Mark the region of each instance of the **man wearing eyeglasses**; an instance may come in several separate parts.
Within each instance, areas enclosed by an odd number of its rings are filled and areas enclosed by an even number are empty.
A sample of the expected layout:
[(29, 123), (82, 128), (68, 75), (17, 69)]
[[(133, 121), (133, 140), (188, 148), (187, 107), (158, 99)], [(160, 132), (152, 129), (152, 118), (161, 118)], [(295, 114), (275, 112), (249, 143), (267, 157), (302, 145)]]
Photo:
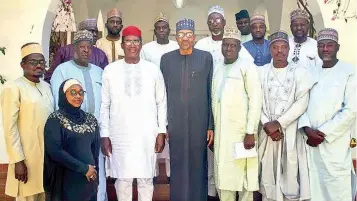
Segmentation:
[(115, 187), (117, 196), (119, 201), (132, 201), (132, 187), (133, 179), (137, 179), (138, 194), (141, 201), (152, 201), (154, 187), (153, 183), (156, 167), (156, 154), (162, 152), (165, 144), (165, 140), (167, 121), (166, 91), (163, 76), (158, 66), (139, 57), (142, 46), (141, 30), (134, 26), (127, 26), (122, 33), (122, 46), (125, 56), (122, 60), (109, 64), (104, 71), (103, 76), (102, 101), (100, 115), (100, 122), (102, 150), (110, 164), (107, 173), (112, 178), (116, 178)]
[[(94, 42), (93, 35), (92, 33), (86, 30), (82, 30), (77, 32), (74, 37), (74, 41), (73, 46), (76, 57), (72, 60), (66, 62), (58, 66), (53, 73), (50, 83), (51, 83), (51, 87), (55, 101), (55, 105), (56, 111), (58, 107), (59, 88), (63, 81), (71, 78), (76, 79), (82, 83), (85, 93), (83, 104), (81, 105), (81, 109), (85, 111), (94, 115), (99, 120), (99, 115), (101, 100), (102, 74), (103, 70), (99, 66), (89, 63), (89, 58), (91, 58), (92, 53), (92, 46)], [(106, 183), (104, 163), (104, 156), (100, 151), (99, 158), (99, 179), (98, 196), (98, 200), (102, 201), (106, 200)]]
[[(81, 22), (80, 22), (78, 26), (78, 30), (86, 30), (92, 33), (93, 35), (93, 42), (91, 48), (91, 54), (89, 58), (89, 63), (93, 64), (102, 68), (103, 70), (108, 64), (108, 60), (106, 54), (100, 49), (94, 46), (97, 40), (98, 36), (97, 20), (95, 19), (87, 19)], [(52, 75), (57, 67), (61, 64), (74, 59), (76, 56), (76, 54), (74, 50), (74, 46), (73, 44), (69, 44), (58, 49), (56, 53), (53, 58), (50, 68), (46, 71), (44, 78), (45, 81), (49, 83), (51, 79)]]
[(53, 110), (53, 98), (49, 84), (40, 79), (43, 75), (46, 63), (39, 43), (29, 43), (24, 45), (21, 49), (22, 60), (20, 64), (24, 72), (24, 76), (15, 80), (6, 83), (1, 94), (2, 119), (7, 153), (9, 158), (9, 165), (5, 193), (10, 196), (16, 197), (18, 201), (45, 201), (43, 185), (44, 143), (44, 126), (49, 115)]
[[(200, 40), (196, 43), (195, 48), (206, 51), (210, 52), (213, 58), (213, 63), (214, 73), (216, 70), (216, 66), (224, 63), (224, 58), (221, 49), (222, 41), (224, 30), (225, 24), (226, 26), (226, 21), (224, 17), (224, 9), (217, 5), (210, 7), (208, 12), (208, 16), (207, 23), (210, 33), (211, 31), (211, 36), (206, 37)], [(241, 46), (239, 57), (244, 58), (253, 62), (254, 60), (245, 47)], [(212, 176), (212, 180), (213, 182), (213, 174)], [(211, 153), (209, 153), (210, 158)], [(213, 168), (211, 172), (213, 173)], [(209, 167), (210, 170), (210, 164)]]
[(108, 35), (105, 37), (103, 37), (96, 42), (96, 47), (104, 51), (108, 59), (108, 62), (111, 63), (124, 57), (124, 53), (121, 47), (121, 37), (120, 33), (123, 27), (122, 22), (122, 13), (116, 8), (114, 8), (107, 12), (107, 21), (105, 25), (107, 29)]
[(193, 48), (195, 37), (194, 21), (190, 19), (184, 19), (176, 22), (176, 36), (180, 49), (169, 52), (162, 56), (160, 67), (164, 77), (168, 96), (168, 134), (170, 149), (171, 177), (170, 178), (170, 201), (207, 201), (207, 146), (211, 146), (213, 142), (213, 123), (211, 107), (211, 84), (213, 69), (213, 62), (211, 54), (207, 52)]

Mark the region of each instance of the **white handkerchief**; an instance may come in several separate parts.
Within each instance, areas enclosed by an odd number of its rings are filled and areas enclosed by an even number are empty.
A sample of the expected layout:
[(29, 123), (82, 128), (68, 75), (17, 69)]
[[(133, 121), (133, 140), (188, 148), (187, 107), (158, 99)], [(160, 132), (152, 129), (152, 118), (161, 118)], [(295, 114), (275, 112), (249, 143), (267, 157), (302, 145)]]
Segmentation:
[[(242, 159), (256, 157), (258, 156), (257, 152), (256, 147), (253, 148), (248, 150), (244, 148), (244, 143), (242, 142), (238, 142), (233, 146), (235, 146), (234, 151), (234, 158), (237, 159)], [(255, 144), (256, 146), (256, 141)]]

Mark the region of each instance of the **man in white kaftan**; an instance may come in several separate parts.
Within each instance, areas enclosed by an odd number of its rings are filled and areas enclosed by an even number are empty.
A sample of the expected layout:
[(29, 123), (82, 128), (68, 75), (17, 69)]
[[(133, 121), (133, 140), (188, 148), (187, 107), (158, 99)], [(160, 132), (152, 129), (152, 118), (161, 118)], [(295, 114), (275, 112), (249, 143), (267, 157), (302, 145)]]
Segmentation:
[(303, 135), (297, 132), (297, 120), (306, 110), (309, 97), (309, 91), (313, 84), (310, 74), (306, 68), (297, 66), (292, 63), (288, 63), (287, 58), (289, 49), (288, 40), (288, 35), (284, 32), (276, 32), (270, 36), (270, 50), (273, 58), (273, 62), (258, 69), (260, 71), (263, 93), (263, 109), (261, 115), (261, 120), (262, 126), (259, 133), (260, 191), (263, 196), (263, 201), (309, 200), (310, 196), (310, 192), (305, 143), (303, 139)]
[(136, 26), (129, 26), (123, 30), (123, 42), (122, 46), (125, 53), (125, 58), (108, 65), (103, 74), (102, 101), (100, 116), (100, 121), (102, 148), (110, 163), (109, 176), (117, 179), (115, 185), (118, 201), (132, 201), (132, 183), (134, 178), (137, 178), (139, 200), (144, 201), (152, 201), (153, 191), (153, 178), (155, 174), (156, 154), (163, 151), (167, 122), (166, 116), (167, 112), (166, 97), (166, 91), (163, 77), (159, 67), (152, 63), (139, 58), (141, 47), (141, 32)]
[(308, 147), (309, 171), (311, 187), (311, 201), (350, 201), (354, 198), (352, 186), (356, 186), (352, 182), (355, 178), (351, 157), (351, 149), (349, 145), (351, 134), (351, 126), (355, 123), (356, 117), (356, 88), (355, 67), (345, 63), (337, 59), (337, 53), (339, 49), (337, 30), (327, 28), (320, 31), (318, 35), (318, 53), (324, 64), (317, 67), (314, 75), (317, 81), (310, 93), (310, 100), (307, 110), (299, 121), (299, 126), (306, 135)]
[[(224, 11), (222, 7), (215, 5), (210, 8), (208, 12), (208, 16), (207, 23), (209, 29), (212, 35), (208, 37), (201, 39), (195, 44), (195, 48), (206, 51), (211, 53), (213, 60), (213, 75), (214, 75), (217, 67), (224, 63), (224, 57), (221, 50), (223, 34), (224, 34), (224, 28), (226, 24), (226, 21), (224, 17)], [(208, 196), (216, 196), (216, 190), (214, 182), (215, 182), (214, 177), (214, 166), (213, 153), (209, 148), (207, 152), (208, 162)], [(254, 60), (244, 46), (241, 45), (241, 49), (239, 53), (239, 57), (252, 61), (253, 64)]]
[(232, 27), (225, 30), (222, 45), (222, 52), (225, 58), (224, 64), (221, 64), (217, 70), (212, 82), (212, 103), (215, 126), (214, 161), (215, 182), (218, 192), (221, 201), (236, 201), (236, 192), (239, 191), (239, 201), (253, 201), (253, 191), (259, 190), (258, 179), (258, 156), (248, 158), (244, 157), (237, 159), (235, 156), (235, 145), (241, 142), (245, 149), (257, 149), (255, 145), (255, 134), (257, 134), (260, 117), (262, 100), (262, 96), (259, 77), (256, 66), (250, 62), (238, 57), (240, 46), (240, 33), (236, 28)]
[[(58, 105), (59, 91), (60, 85), (66, 80), (71, 78), (76, 79), (81, 82), (85, 92), (84, 100), (82, 106), (81, 104), (81, 109), (86, 112), (93, 114), (98, 120), (99, 118), (101, 99), (102, 75), (103, 70), (99, 67), (93, 64), (89, 63), (88, 57), (89, 59), (92, 52), (91, 51), (91, 46), (93, 43), (93, 37), (91, 33), (86, 30), (76, 32), (74, 39), (74, 44), (75, 52), (77, 56), (74, 59), (61, 64), (56, 68), (50, 80), (52, 92), (54, 97), (55, 105), (55, 110), (59, 109)], [(106, 182), (104, 162), (104, 155), (100, 150), (99, 155), (99, 180), (98, 193), (97, 197), (98, 201), (103, 201), (107, 200), (106, 189)]]
[[(140, 54), (140, 58), (149, 61), (153, 63), (157, 66), (160, 67), (161, 58), (163, 54), (179, 49), (179, 44), (175, 41), (169, 40), (170, 29), (169, 25), (169, 21), (166, 15), (160, 12), (155, 19), (154, 24), (154, 32), (156, 37), (156, 41), (149, 42), (142, 47)], [(163, 151), (157, 155), (157, 159), (164, 159), (165, 163), (166, 173), (167, 177), (170, 177), (170, 163), (169, 144), (167, 140), (165, 140), (165, 146)], [(156, 175), (160, 174), (159, 173), (159, 167), (157, 162), (156, 169)]]
[(109, 34), (105, 37), (103, 37), (96, 42), (96, 47), (104, 51), (108, 59), (108, 62), (111, 63), (124, 57), (124, 53), (121, 47), (121, 37), (120, 33), (122, 29), (123, 25), (122, 24), (122, 13), (116, 8), (114, 8), (107, 12), (107, 21), (105, 25)]
[(289, 38), (289, 43), (290, 49), (288, 59), (289, 62), (294, 62), (297, 66), (306, 67), (311, 73), (315, 69), (314, 66), (319, 64), (321, 61), (317, 53), (317, 43), (315, 39), (308, 37), (309, 27), (310, 26), (309, 22), (310, 18), (306, 10), (296, 9), (290, 13), (291, 24), (290, 26), (293, 36)]
[[(221, 51), (222, 40), (225, 24), (226, 26), (226, 21), (224, 17), (224, 9), (219, 6), (214, 6), (209, 9), (208, 13), (208, 17), (207, 21), (208, 27), (212, 35), (201, 39), (195, 44), (195, 48), (206, 51), (211, 53), (213, 60), (214, 71), (216, 70), (216, 66), (223, 64), (224, 60), (224, 58)], [(241, 49), (239, 53), (239, 57), (254, 62), (253, 58), (243, 45), (241, 43)]]

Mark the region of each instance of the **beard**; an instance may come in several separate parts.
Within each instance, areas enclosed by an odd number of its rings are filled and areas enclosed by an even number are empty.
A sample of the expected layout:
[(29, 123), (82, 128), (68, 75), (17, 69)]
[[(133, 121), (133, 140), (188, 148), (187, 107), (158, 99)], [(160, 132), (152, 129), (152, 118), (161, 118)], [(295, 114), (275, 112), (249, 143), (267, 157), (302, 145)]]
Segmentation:
[(111, 35), (119, 35), (121, 30), (117, 29), (119, 30), (112, 30), (108, 29), (108, 33)]
[(210, 33), (214, 36), (217, 36), (222, 34), (222, 31), (217, 31), (219, 32), (212, 32)]

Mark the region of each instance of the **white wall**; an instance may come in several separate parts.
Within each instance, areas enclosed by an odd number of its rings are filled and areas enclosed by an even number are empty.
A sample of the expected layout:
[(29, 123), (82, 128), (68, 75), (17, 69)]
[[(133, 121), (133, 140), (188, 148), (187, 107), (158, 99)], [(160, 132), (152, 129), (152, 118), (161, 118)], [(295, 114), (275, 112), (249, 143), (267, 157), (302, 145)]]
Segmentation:
[[(184, 17), (188, 17), (194, 19), (196, 23), (196, 29), (208, 33), (206, 22), (208, 8), (217, 3), (224, 8), (228, 26), (235, 26), (235, 20), (234, 13), (245, 7), (251, 14), (255, 12), (264, 12), (269, 14), (268, 18), (271, 31), (275, 31), (281, 29), (288, 31), (290, 22), (289, 14), (296, 6), (296, 0), (242, 0), (238, 1), (226, 0), (219, 1), (213, 0), (188, 0), (188, 5), (184, 8), (180, 9), (176, 9), (171, 0), (120, 0), (116, 1), (110, 0), (72, 0), (73, 7), (77, 24), (87, 17), (97, 18), (100, 9), (102, 11), (104, 20), (109, 9), (116, 7), (123, 12), (124, 25), (129, 25), (133, 24), (138, 26), (142, 29), (144, 37), (144, 43), (152, 40), (153, 21), (158, 12), (164, 12), (168, 15), (172, 29), (174, 29), (175, 22)], [(4, 75), (9, 80), (14, 79), (22, 75), (22, 70), (19, 65), (20, 59), (20, 47), (27, 42), (39, 42), (43, 46), (46, 59), (48, 60), (48, 48), (52, 22), (55, 15), (55, 11), (60, 0), (2, 0), (0, 8), (0, 47), (4, 46), (7, 48), (5, 57), (0, 52), (0, 75)], [(357, 20), (350, 20), (347, 24), (342, 20), (331, 21), (333, 5), (327, 5), (319, 0), (308, 1), (315, 18), (317, 31), (323, 27), (330, 27), (335, 28), (339, 31), (341, 48), (338, 58), (357, 65), (356, 46), (357, 48)], [(0, 129), (0, 163), (6, 161), (3, 139), (2, 129)], [(351, 0), (351, 6), (356, 8), (356, 2)]]
[[(5, 56), (0, 53), (0, 75), (2, 75), (8, 80), (16, 79), (21, 76), (23, 72), (20, 66), (21, 54), (21, 46), (29, 42), (37, 42), (42, 44), (43, 49), (46, 60), (48, 61), (49, 49), (49, 41), (52, 23), (55, 16), (55, 11), (60, 0), (12, 0), (8, 1), (1, 1), (0, 12), (0, 21), (1, 19), (0, 28), (0, 47), (6, 47), (6, 54)], [(0, 129), (0, 164), (7, 162), (3, 133), (2, 129)], [(2, 128), (2, 122), (0, 122), (0, 128)], [(1, 92), (1, 85), (0, 90)]]

